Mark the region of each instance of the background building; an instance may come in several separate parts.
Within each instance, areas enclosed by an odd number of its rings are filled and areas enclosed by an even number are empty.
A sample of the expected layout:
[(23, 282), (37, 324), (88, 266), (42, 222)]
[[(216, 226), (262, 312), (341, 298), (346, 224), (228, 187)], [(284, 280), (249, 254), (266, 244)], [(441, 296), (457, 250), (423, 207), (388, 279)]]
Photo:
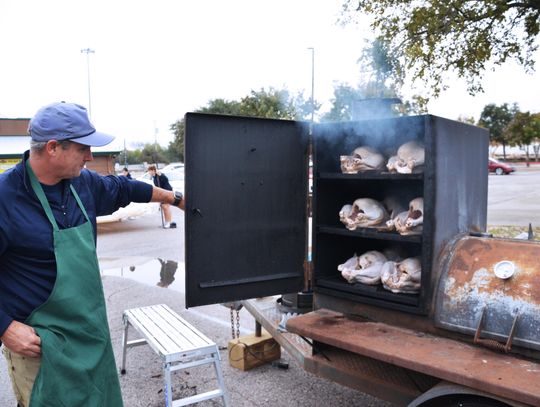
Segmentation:
[[(18, 118), (14, 119), (6, 118), (0, 118), (0, 173), (1, 173), (17, 164), (21, 159), (24, 152), (29, 149), (30, 138), (27, 131), (30, 118)], [(86, 167), (103, 175), (115, 174), (115, 169), (114, 160), (121, 150), (110, 146), (94, 147), (92, 149), (94, 160), (87, 163)]]

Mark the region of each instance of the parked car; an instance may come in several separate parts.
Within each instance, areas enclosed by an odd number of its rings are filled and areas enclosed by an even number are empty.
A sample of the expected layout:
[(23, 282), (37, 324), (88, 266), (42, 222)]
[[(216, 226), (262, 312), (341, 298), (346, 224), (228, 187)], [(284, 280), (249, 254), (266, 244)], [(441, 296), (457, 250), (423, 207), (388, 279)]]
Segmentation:
[(509, 174), (515, 171), (515, 167), (512, 166), (503, 162), (490, 158), (489, 159), (489, 172), (493, 172), (498, 175)]
[[(173, 190), (177, 191), (184, 192), (184, 171), (183, 166), (178, 168), (173, 169), (165, 167), (162, 169), (157, 170), (165, 175), (166, 175), (173, 189)], [(152, 178), (148, 172), (145, 172), (142, 176), (138, 177), (137, 180), (145, 182), (149, 184), (153, 185)]]
[(183, 170), (184, 168), (184, 163), (178, 162), (173, 162), (158, 170), (165, 173), (175, 170)]

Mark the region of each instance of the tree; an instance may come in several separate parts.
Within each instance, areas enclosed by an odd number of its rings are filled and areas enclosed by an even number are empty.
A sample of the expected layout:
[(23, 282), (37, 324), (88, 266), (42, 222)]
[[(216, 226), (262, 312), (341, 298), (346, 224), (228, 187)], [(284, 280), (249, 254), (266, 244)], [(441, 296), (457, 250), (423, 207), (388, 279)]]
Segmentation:
[[(377, 111), (376, 102), (381, 99), (402, 99), (399, 94), (400, 84), (395, 82), (393, 74), (397, 62), (394, 56), (390, 53), (386, 43), (380, 39), (376, 39), (365, 47), (358, 61), (362, 75), (360, 83), (356, 89), (347, 84), (339, 83), (334, 85), (334, 96), (331, 110), (321, 117), (321, 121), (335, 122), (352, 120), (359, 109), (362, 109), (361, 101), (373, 103), (368, 109), (373, 112)], [(394, 115), (402, 115), (424, 113), (426, 101), (418, 96), (414, 96), (412, 100), (396, 104), (392, 108)], [(380, 109), (383, 104), (379, 104)]]
[(473, 116), (468, 116), (460, 115), (457, 119), (457, 121), (468, 124), (475, 125), (476, 123), (476, 122)]
[(186, 120), (182, 119), (177, 121), (170, 126), (170, 130), (174, 135), (174, 139), (170, 142), (168, 147), (170, 151), (174, 151), (177, 156), (179, 157), (179, 161), (184, 162), (184, 143), (185, 125), (185, 121)]
[(506, 147), (509, 143), (508, 136), (506, 132), (507, 127), (514, 117), (519, 111), (518, 105), (515, 103), (511, 106), (506, 103), (499, 106), (493, 104), (489, 104), (484, 107), (477, 124), (489, 130), (491, 143), (503, 145), (503, 158), (506, 159)]
[[(529, 112), (518, 112), (508, 126), (507, 131), (510, 139), (513, 144), (520, 145), (523, 150), (525, 151), (526, 155), (527, 166), (529, 166), (530, 160), (529, 147), (534, 143), (538, 144), (540, 140), (540, 113), (532, 114)], [(536, 146), (535, 151), (536, 155), (538, 155), (538, 149)]]
[(321, 117), (321, 122), (336, 122), (352, 120), (354, 101), (362, 99), (366, 97), (363, 91), (358, 88), (356, 89), (346, 84), (334, 84), (334, 97), (331, 99), (332, 107), (329, 112), (328, 112)]
[(250, 95), (243, 97), (240, 103), (240, 115), (267, 118), (290, 119), (294, 119), (297, 113), (293, 102), (290, 98), (288, 90), (278, 90), (271, 88), (268, 92), (263, 89), (257, 92), (253, 90), (251, 91)]
[[(196, 112), (212, 114), (240, 115), (240, 102), (227, 100), (219, 98), (208, 102), (207, 106), (195, 110)], [(185, 158), (184, 155), (184, 145), (185, 121), (183, 118), (177, 121), (170, 126), (170, 130), (174, 135), (173, 141), (169, 143), (168, 150), (177, 157), (179, 161), (183, 162)]]
[(457, 0), (442, 1), (436, 0), (427, 1), (407, 0), (344, 0), (342, 22), (347, 23), (362, 15), (371, 16), (371, 26), (389, 52), (394, 58), (392, 65), (392, 74), (397, 83), (403, 83), (406, 75), (410, 75), (412, 80), (422, 81), (426, 86), (429, 96), (436, 96), (448, 86), (444, 84), (447, 72), (452, 71), (466, 80), (469, 93), (474, 94), (482, 90), (481, 82), (483, 73), (489, 67), (502, 64), (510, 59), (514, 59), (528, 71), (532, 71), (534, 64), (533, 55), (537, 48), (536, 39), (539, 33), (540, 3), (536, 0), (515, 1), (507, 0), (481, 0), (477, 1)]
[[(208, 102), (207, 106), (194, 110), (197, 112), (215, 114), (237, 115), (253, 117), (258, 117), (278, 119), (285, 119), (306, 120), (311, 113), (312, 106), (311, 101), (306, 101), (301, 93), (292, 96), (286, 89), (278, 90), (271, 87), (268, 91), (263, 88), (259, 91), (253, 91), (239, 101), (229, 101), (222, 99), (215, 99)], [(181, 119), (171, 125), (170, 129), (174, 135), (174, 139), (169, 145), (169, 149), (175, 152), (184, 161), (184, 150), (185, 120)], [(315, 100), (312, 107), (316, 111), (321, 107)]]
[(363, 83), (367, 93), (374, 97), (393, 97), (397, 93), (396, 88), (396, 84), (392, 82), (394, 68), (398, 62), (389, 52), (387, 44), (378, 37), (367, 47), (363, 51), (361, 56), (358, 61), (364, 72), (368, 73), (371, 77)]
[(165, 151), (162, 146), (155, 143), (148, 143), (143, 146), (138, 159), (138, 162), (146, 162), (151, 163), (168, 162)]

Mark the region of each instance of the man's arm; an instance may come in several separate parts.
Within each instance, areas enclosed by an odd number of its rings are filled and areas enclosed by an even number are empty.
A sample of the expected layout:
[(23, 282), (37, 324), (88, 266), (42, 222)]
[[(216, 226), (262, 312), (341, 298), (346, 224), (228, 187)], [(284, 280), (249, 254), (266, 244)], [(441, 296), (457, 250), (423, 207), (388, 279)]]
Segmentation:
[[(158, 202), (165, 203), (173, 205), (175, 200), (174, 192), (157, 187), (153, 187), (152, 193), (151, 202)], [(186, 199), (182, 198), (177, 207), (185, 211), (185, 200)]]

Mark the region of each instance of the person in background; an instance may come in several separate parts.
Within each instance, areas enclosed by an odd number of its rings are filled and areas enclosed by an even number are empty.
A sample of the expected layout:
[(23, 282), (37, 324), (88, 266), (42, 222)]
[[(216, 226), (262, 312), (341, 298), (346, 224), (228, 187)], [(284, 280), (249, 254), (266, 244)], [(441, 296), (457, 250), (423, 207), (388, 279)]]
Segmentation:
[(122, 171), (122, 175), (128, 178), (128, 179), (132, 179), (132, 177), (127, 167), (124, 167)]
[(85, 107), (70, 103), (55, 103), (41, 108), (31, 120), (29, 126), (30, 150), (25, 152), (21, 162), (0, 175), (0, 340), (19, 407), (55, 406), (86, 407), (121, 407), (123, 403), (111, 342), (96, 250), (97, 216), (110, 214), (131, 202), (161, 202), (185, 209), (182, 194), (119, 176), (103, 176), (85, 168), (86, 163), (93, 160), (91, 147), (109, 144), (114, 137), (97, 131), (90, 122)]
[(161, 258), (157, 258), (161, 265), (160, 274), (160, 280), (157, 284), (158, 287), (166, 288), (175, 281), (174, 276), (176, 272), (178, 266), (178, 262), (170, 260), (162, 260)]
[[(155, 186), (171, 191), (173, 190), (166, 175), (158, 171), (156, 165), (150, 165), (147, 169), (148, 173), (152, 176), (153, 182)], [(162, 203), (161, 207), (164, 219), (163, 227), (167, 229), (176, 227), (176, 223), (172, 222), (172, 216), (169, 203)]]

